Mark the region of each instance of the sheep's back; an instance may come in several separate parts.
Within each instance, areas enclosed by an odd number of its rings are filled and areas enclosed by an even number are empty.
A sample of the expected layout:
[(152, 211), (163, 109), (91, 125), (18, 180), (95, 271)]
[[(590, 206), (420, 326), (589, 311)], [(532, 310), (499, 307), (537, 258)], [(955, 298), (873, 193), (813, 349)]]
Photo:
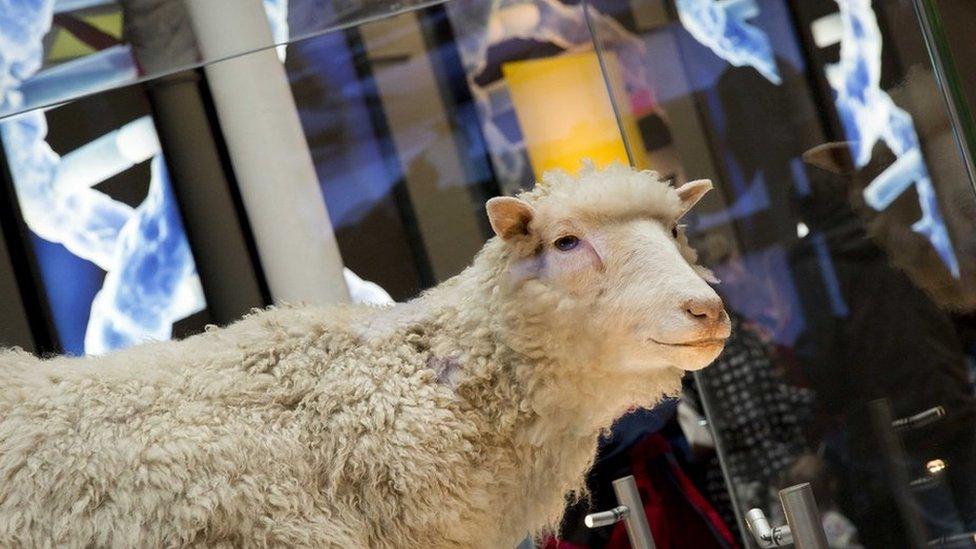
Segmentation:
[(41, 361), (7, 353), (0, 358), (0, 373), (4, 380), (0, 407), (5, 407), (0, 422), (0, 545), (138, 546), (200, 542), (201, 538), (233, 542), (235, 533), (257, 528), (269, 515), (269, 486), (278, 486), (278, 510), (305, 505), (307, 510), (315, 507), (300, 485), (309, 481), (308, 459), (288, 418), (289, 411), (275, 399), (275, 378), (243, 369), (241, 348), (232, 341), (234, 333), (256, 332), (254, 322), (249, 319), (223, 333), (215, 332), (184, 341), (151, 344), (99, 357), (72, 358), (64, 357)]
[(40, 361), (25, 354), (0, 354), (0, 373), (6, 381), (0, 399), (0, 545), (51, 542), (69, 545), (143, 545), (228, 542), (239, 543), (273, 535), (290, 546), (316, 540), (344, 540), (358, 531), (374, 542), (391, 538), (410, 543), (420, 532), (402, 529), (403, 524), (423, 524), (432, 531), (454, 519), (449, 509), (438, 517), (429, 505), (406, 505), (405, 500), (422, 493), (457, 498), (459, 469), (471, 461), (472, 426), (458, 411), (451, 390), (438, 384), (434, 373), (426, 367), (424, 345), (397, 337), (367, 345), (347, 328), (360, 312), (325, 313), (309, 309), (278, 309), (259, 313), (231, 326), (182, 341), (152, 344), (100, 357)]

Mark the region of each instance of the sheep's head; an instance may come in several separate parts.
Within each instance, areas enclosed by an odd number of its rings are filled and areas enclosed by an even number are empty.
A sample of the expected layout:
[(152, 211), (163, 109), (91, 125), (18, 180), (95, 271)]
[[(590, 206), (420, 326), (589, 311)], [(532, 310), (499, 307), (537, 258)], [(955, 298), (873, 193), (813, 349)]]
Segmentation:
[(706, 281), (716, 282), (710, 272), (696, 263), (696, 256), (679, 223), (681, 218), (712, 186), (707, 180), (690, 182), (676, 189), (659, 180), (656, 173), (614, 165), (601, 171), (588, 166), (575, 178), (558, 171), (547, 173), (533, 191), (514, 197), (492, 198), (487, 205), (490, 222), (505, 249), (506, 277), (518, 289), (520, 306), (536, 309), (536, 314), (552, 315), (545, 325), (561, 326), (546, 334), (557, 345), (588, 345), (610, 367), (626, 371), (673, 367), (692, 371), (706, 366), (719, 355), (730, 332), (730, 323), (720, 298)]

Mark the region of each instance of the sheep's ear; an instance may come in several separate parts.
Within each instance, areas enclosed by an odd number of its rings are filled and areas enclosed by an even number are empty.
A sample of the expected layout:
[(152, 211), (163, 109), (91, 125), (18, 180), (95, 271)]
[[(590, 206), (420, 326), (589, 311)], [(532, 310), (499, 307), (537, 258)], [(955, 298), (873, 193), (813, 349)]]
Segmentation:
[(856, 171), (851, 152), (851, 148), (855, 143), (843, 141), (845, 142), (831, 142), (822, 144), (805, 151), (802, 155), (802, 159), (807, 163), (833, 173), (843, 175), (848, 175), (852, 174)]
[(508, 240), (528, 235), (529, 231), (529, 225), (535, 214), (534, 208), (525, 201), (512, 197), (503, 196), (491, 198), (486, 204), (486, 209), (491, 226), (495, 233), (504, 240)]
[(676, 189), (676, 191), (681, 201), (681, 210), (678, 219), (684, 216), (707, 192), (713, 188), (712, 182), (707, 179), (702, 179), (688, 182)]

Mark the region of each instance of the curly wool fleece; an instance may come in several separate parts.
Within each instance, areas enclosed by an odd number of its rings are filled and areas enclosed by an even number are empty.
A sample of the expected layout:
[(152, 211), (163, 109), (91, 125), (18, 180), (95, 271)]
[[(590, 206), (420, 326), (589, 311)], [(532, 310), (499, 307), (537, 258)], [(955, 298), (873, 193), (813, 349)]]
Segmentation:
[[(494, 237), (466, 271), (410, 302), (390, 309), (359, 307), (283, 307), (257, 312), (232, 325), (177, 342), (154, 343), (99, 357), (38, 359), (17, 350), (0, 353), (0, 547), (304, 546), (309, 547), (512, 547), (525, 536), (552, 527), (561, 516), (567, 494), (577, 491), (593, 458), (599, 433), (632, 404), (648, 404), (679, 389), (680, 372), (672, 367), (633, 382), (590, 374), (592, 364), (578, 364), (591, 337), (576, 333), (579, 314), (567, 300), (537, 287), (529, 293), (517, 284), (503, 283), (510, 251)], [(619, 168), (583, 174), (604, 184), (615, 178), (661, 199), (661, 209), (677, 208), (673, 192), (652, 173)], [(553, 176), (524, 198), (551, 209), (574, 197), (571, 177)], [(559, 308), (560, 316), (543, 314)]]

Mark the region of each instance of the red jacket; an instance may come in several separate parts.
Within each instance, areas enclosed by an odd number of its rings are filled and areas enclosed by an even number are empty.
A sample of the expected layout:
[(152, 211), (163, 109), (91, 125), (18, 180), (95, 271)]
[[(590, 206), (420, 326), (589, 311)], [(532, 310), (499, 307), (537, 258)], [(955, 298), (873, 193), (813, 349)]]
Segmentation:
[[(727, 549), (739, 547), (734, 537), (715, 510), (705, 499), (678, 465), (667, 439), (660, 434), (655, 433), (646, 437), (632, 447), (629, 452), (631, 469), (637, 483), (657, 549), (708, 549), (712, 548)], [(545, 545), (545, 549), (626, 549), (630, 547), (624, 523), (620, 522), (610, 527), (612, 531), (608, 540), (595, 543), (560, 540), (550, 537)]]

